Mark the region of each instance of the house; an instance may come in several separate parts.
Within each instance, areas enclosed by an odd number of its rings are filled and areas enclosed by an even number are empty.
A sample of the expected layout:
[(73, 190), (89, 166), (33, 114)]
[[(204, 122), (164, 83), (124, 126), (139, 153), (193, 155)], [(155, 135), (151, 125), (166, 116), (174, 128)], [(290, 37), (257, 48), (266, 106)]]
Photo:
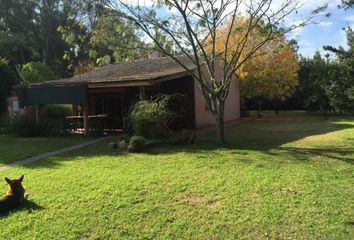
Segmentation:
[[(123, 117), (133, 103), (139, 99), (147, 98), (159, 94), (183, 94), (185, 101), (185, 108), (183, 112), (183, 116), (180, 116), (179, 123), (180, 128), (185, 128), (194, 129), (206, 127), (215, 124), (214, 120), (211, 114), (207, 109), (197, 82), (193, 78), (187, 70), (182, 67), (171, 58), (160, 58), (141, 60), (135, 61), (131, 63), (117, 64), (111, 64), (77, 76), (70, 78), (17, 86), (17, 93), (21, 107), (35, 105), (37, 110), (37, 119), (39, 116), (39, 106), (46, 104), (71, 104), (74, 106), (82, 106), (82, 116), (85, 132), (88, 128), (88, 121), (92, 118), (101, 116), (105, 118), (107, 128), (121, 128)], [(226, 122), (235, 120), (240, 117), (240, 107), (239, 84), (236, 76), (232, 81), (230, 88), (230, 92), (226, 102), (224, 118)], [(181, 57), (181, 59), (189, 70), (195, 70), (195, 66)], [(217, 74), (221, 75), (221, 69), (217, 70)]]

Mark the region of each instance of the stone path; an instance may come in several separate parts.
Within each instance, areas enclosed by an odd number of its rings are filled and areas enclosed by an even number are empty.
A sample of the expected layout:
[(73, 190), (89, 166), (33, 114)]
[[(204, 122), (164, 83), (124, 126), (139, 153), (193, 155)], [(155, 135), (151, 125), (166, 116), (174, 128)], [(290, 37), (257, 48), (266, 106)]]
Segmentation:
[(78, 149), (101, 142), (109, 139), (113, 137), (103, 137), (101, 138), (100, 138), (89, 141), (76, 145), (62, 149), (50, 152), (40, 154), (29, 158), (5, 165), (0, 167), (0, 172), (7, 170), (14, 167), (23, 165), (31, 163), (48, 157), (57, 155), (71, 151)]

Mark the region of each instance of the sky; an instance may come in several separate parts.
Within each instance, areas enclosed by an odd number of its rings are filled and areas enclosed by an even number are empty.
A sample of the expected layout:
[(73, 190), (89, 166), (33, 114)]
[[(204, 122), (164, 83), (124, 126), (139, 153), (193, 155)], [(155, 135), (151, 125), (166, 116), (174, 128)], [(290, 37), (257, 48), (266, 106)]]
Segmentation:
[[(298, 0), (302, 6), (296, 15), (294, 14), (288, 17), (285, 21), (289, 24), (295, 21), (299, 20), (299, 16), (308, 16), (309, 12), (326, 3), (328, 4), (327, 12), (332, 13), (329, 18), (321, 17), (316, 20), (317, 24), (313, 24), (297, 29), (286, 36), (290, 39), (294, 39), (298, 41), (299, 48), (299, 52), (302, 56), (311, 57), (317, 50), (324, 54), (328, 53), (323, 49), (323, 46), (328, 45), (336, 47), (341, 46), (346, 47), (346, 35), (342, 28), (350, 26), (354, 29), (354, 9), (345, 10), (343, 9), (338, 9), (338, 5), (340, 4), (340, 0)], [(130, 0), (129, 2), (134, 4), (135, 2), (146, 6), (151, 7), (151, 0)], [(274, 9), (278, 8), (284, 0), (273, 0)]]
[[(354, 9), (350, 9), (346, 11), (342, 9), (338, 9), (337, 6), (340, 1), (334, 0), (329, 1), (329, 6), (328, 10), (332, 15), (328, 18), (323, 18), (319, 19), (318, 24), (310, 25), (303, 28), (295, 32), (291, 37), (297, 40), (299, 45), (299, 53), (304, 56), (309, 57), (313, 56), (316, 51), (320, 51), (322, 54), (327, 52), (323, 50), (323, 46), (328, 45), (337, 47), (340, 46), (347, 47), (346, 39), (346, 35), (344, 31), (343, 32), (343, 27), (347, 27), (350, 26), (354, 29)], [(311, 0), (307, 2), (318, 2), (315, 0)]]

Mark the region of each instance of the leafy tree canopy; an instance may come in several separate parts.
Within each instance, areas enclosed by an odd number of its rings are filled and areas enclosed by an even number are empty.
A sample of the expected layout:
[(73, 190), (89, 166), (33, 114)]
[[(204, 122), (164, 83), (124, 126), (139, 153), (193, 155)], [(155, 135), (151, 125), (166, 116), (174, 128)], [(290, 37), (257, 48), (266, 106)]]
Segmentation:
[(17, 83), (17, 77), (13, 70), (9, 67), (6, 60), (2, 58), (0, 58), (0, 77), (1, 75), (0, 82), (0, 119), (6, 110), (7, 103), (6, 101), (8, 96), (11, 94), (12, 86)]
[(52, 80), (57, 78), (57, 77), (53, 71), (51, 70), (49, 66), (42, 62), (30, 62), (28, 63), (17, 67), (17, 70), (21, 80), (21, 83), (34, 83)]

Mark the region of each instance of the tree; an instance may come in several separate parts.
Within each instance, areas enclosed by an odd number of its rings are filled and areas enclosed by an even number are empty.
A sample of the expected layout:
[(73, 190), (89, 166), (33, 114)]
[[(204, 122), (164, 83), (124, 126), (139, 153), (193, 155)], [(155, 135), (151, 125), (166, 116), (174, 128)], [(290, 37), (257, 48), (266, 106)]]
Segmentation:
[(13, 70), (8, 66), (7, 61), (0, 58), (0, 77), (1, 75), (0, 82), (0, 119), (6, 111), (7, 103), (6, 101), (8, 96), (11, 94), (12, 87), (17, 81), (17, 77)]
[(300, 83), (300, 87), (304, 93), (304, 98), (305, 108), (311, 110), (319, 110), (325, 115), (327, 111), (331, 109), (330, 101), (327, 93), (327, 89), (330, 81), (329, 76), (330, 64), (329, 60), (324, 59), (319, 52), (317, 52), (312, 59), (301, 58), (300, 63), (300, 69), (299, 73)]
[(142, 57), (147, 55), (147, 51), (144, 50), (145, 44), (141, 39), (136, 30), (136, 26), (130, 21), (118, 16), (111, 10), (103, 6), (102, 1), (84, 1), (82, 8), (88, 10), (80, 10), (85, 17), (89, 18), (89, 22), (82, 18), (81, 14), (77, 14), (69, 20), (71, 24), (62, 25), (57, 28), (61, 34), (64, 41), (70, 46), (69, 50), (65, 51), (64, 59), (70, 61), (76, 72), (80, 72), (75, 67), (82, 68), (86, 66), (96, 65), (100, 66), (114, 62), (128, 62)]
[(29, 1), (15, 0), (0, 0), (0, 56), (5, 57), (9, 61), (9, 65), (13, 66), (17, 64), (22, 64), (32, 59), (39, 54), (36, 48), (38, 45), (35, 41), (35, 21), (34, 12), (37, 5), (33, 0)]
[[(241, 96), (243, 100), (248, 99), (256, 99), (259, 112), (261, 99), (266, 99), (271, 102), (272, 102), (278, 112), (278, 102), (282, 101), (293, 93), (298, 83), (298, 75), (297, 73), (299, 68), (296, 53), (293, 47), (293, 42), (287, 41), (279, 29), (279, 36), (269, 41), (256, 51), (254, 57), (250, 58), (247, 63), (242, 66), (237, 73), (240, 78)], [(233, 24), (239, 26), (239, 30), (235, 30), (230, 37), (230, 44), (229, 48), (235, 47), (239, 41), (239, 31), (246, 31), (249, 20), (241, 18), (237, 20), (239, 24)], [(259, 42), (264, 36), (263, 25), (260, 24), (259, 28), (254, 30), (250, 35), (251, 42)], [(220, 52), (224, 52), (223, 45), (224, 39), (221, 39), (217, 44), (217, 48)], [(226, 38), (226, 35), (221, 33), (227, 32), (230, 24), (220, 30), (222, 38)], [(253, 46), (245, 46), (245, 48), (249, 48)]]
[(90, 38), (91, 50), (91, 56), (96, 57), (99, 61), (101, 57), (110, 56), (116, 63), (125, 62), (129, 62), (147, 55), (147, 51), (144, 51), (145, 43), (141, 41), (139, 36), (136, 30), (136, 26), (132, 22), (118, 16), (110, 10), (105, 10), (104, 14), (98, 17)]
[(70, 47), (61, 39), (61, 35), (57, 31), (57, 27), (61, 24), (69, 24), (67, 21), (74, 10), (67, 10), (76, 7), (76, 3), (83, 0), (0, 0), (0, 55), (8, 59), (10, 66), (15, 66), (19, 64), (24, 64), (33, 61), (43, 61), (48, 65), (59, 75), (68, 75), (66, 71), (69, 63), (62, 58), (63, 54)]
[(349, 48), (347, 50), (343, 47), (336, 48), (329, 46), (325, 46), (324, 49), (336, 54), (338, 61), (336, 64), (336, 71), (332, 73), (331, 84), (328, 91), (331, 101), (332, 106), (338, 111), (346, 111), (353, 112), (354, 110), (354, 53), (354, 31), (350, 27), (345, 30), (347, 35), (347, 44)]
[(17, 67), (17, 71), (23, 84), (30, 83), (35, 83), (52, 80), (57, 78), (55, 74), (50, 68), (49, 66), (42, 62), (29, 62), (29, 63), (22, 65), (21, 65)]
[(342, 4), (341, 6), (338, 7), (344, 7), (342, 8), (348, 9), (354, 7), (354, 0), (342, 0), (342, 2), (341, 0)]
[[(155, 2), (154, 7), (168, 6), (172, 11), (165, 10), (165, 14), (156, 14), (153, 7), (134, 5), (134, 2), (121, 0), (113, 1), (107, 0), (108, 7), (115, 10), (117, 14), (135, 23), (156, 45), (163, 53), (173, 59), (191, 74), (198, 83), (207, 107), (214, 117), (217, 130), (217, 138), (218, 142), (224, 142), (224, 114), (225, 102), (234, 73), (240, 68), (265, 44), (275, 37), (274, 26), (284, 25), (285, 18), (289, 15), (296, 12), (300, 7), (299, 1), (293, 0), (284, 0), (279, 7), (274, 6), (272, 0), (252, 0), (244, 1), (232, 0), (220, 1), (198, 0), (193, 1), (185, 0), (166, 0)], [(233, 49), (229, 48), (230, 37), (236, 28), (231, 24), (224, 43), (225, 51), (220, 55), (215, 46), (220, 36), (216, 30), (229, 19), (233, 25), (240, 16), (245, 16), (250, 20), (246, 31), (240, 33), (239, 42)], [(172, 40), (182, 55), (196, 66), (196, 70), (192, 70), (178, 57), (168, 52), (156, 36), (157, 28)], [(308, 23), (326, 8), (322, 7), (312, 12), (306, 20), (288, 27), (284, 32), (303, 26)], [(258, 42), (250, 42), (250, 33), (258, 27), (261, 22), (264, 26), (264, 37)], [(223, 77), (218, 80), (215, 71), (217, 63), (222, 69)], [(207, 76), (204, 75), (202, 69), (204, 65), (207, 69)], [(205, 44), (208, 39), (211, 44)], [(246, 49), (246, 45), (251, 47)]]

